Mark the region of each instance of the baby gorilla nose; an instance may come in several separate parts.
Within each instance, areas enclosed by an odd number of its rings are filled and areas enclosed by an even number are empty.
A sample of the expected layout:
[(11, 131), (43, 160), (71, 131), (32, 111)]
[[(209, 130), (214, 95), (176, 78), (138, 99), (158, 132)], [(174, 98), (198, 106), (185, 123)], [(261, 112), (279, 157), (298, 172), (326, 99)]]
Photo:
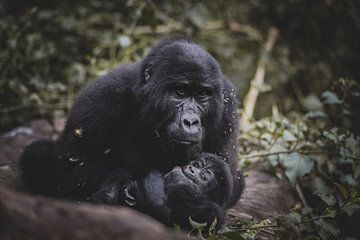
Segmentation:
[(193, 166), (189, 165), (188, 170), (189, 168), (190, 173), (193, 175), (195, 175), (195, 171)]
[(183, 171), (186, 176), (190, 179), (192, 180), (196, 179), (199, 173), (199, 169), (196, 168), (190, 164), (183, 166)]
[(198, 115), (198, 114), (191, 112), (186, 112), (188, 113), (184, 113), (181, 120), (181, 126), (184, 131), (189, 134), (196, 136), (200, 133), (201, 125), (200, 119)]

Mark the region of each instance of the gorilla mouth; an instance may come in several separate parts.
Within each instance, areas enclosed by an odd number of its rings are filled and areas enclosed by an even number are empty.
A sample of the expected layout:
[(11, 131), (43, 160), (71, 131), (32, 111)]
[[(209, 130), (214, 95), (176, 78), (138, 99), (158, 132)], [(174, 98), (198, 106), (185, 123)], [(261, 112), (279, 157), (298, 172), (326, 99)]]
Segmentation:
[(196, 140), (182, 139), (173, 138), (173, 141), (179, 144), (184, 145), (194, 145), (198, 143), (200, 141)]

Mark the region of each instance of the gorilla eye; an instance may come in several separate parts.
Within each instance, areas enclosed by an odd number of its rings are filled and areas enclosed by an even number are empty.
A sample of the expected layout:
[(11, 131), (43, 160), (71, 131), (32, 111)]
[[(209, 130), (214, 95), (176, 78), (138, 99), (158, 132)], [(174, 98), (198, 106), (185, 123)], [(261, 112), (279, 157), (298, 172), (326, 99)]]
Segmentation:
[(195, 162), (193, 162), (192, 165), (197, 168), (200, 168), (201, 166), (199, 162), (197, 161)]
[(203, 181), (207, 181), (208, 179), (207, 173), (206, 175), (204, 172), (202, 172), (200, 173), (200, 177)]
[(199, 96), (207, 96), (208, 94), (209, 93), (205, 90), (200, 90), (198, 93)]
[(210, 97), (211, 93), (206, 89), (200, 89), (197, 93), (197, 97), (203, 101), (207, 101)]
[(184, 96), (185, 94), (185, 89), (182, 87), (175, 90), (175, 91), (178, 96)]
[(212, 175), (212, 172), (209, 170), (207, 170), (200, 173), (200, 178), (204, 181), (209, 181), (207, 180), (211, 179)]

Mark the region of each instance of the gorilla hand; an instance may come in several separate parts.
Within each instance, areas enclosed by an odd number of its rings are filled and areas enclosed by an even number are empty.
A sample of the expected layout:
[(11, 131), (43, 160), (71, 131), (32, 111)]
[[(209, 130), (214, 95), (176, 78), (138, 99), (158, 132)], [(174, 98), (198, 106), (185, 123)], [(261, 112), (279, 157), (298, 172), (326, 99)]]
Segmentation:
[(124, 201), (128, 206), (132, 207), (136, 206), (137, 202), (136, 201), (136, 196), (137, 182), (135, 181), (131, 181), (124, 187), (123, 192), (123, 197)]

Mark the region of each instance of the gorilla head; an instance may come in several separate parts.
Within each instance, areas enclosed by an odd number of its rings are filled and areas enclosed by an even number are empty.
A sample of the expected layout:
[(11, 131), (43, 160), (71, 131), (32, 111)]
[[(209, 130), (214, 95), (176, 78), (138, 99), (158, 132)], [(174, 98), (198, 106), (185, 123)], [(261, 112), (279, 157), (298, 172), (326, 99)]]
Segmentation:
[(223, 88), (222, 74), (218, 64), (214, 58), (197, 44), (190, 43), (186, 40), (172, 41), (165, 41), (152, 48), (148, 56), (142, 62), (142, 73), (139, 89), (139, 105), (141, 110), (140, 117), (152, 130), (155, 136), (159, 138), (163, 142), (163, 147), (171, 150), (178, 149), (189, 152), (199, 151), (202, 143), (206, 136), (205, 130), (210, 126), (214, 126), (220, 119), (223, 106), (223, 98), (222, 94)]
[(201, 156), (182, 167), (176, 167), (171, 171), (165, 175), (165, 186), (167, 198), (167, 204), (171, 211), (172, 221), (184, 228), (192, 228), (189, 225), (189, 217), (198, 222), (206, 222), (209, 227), (216, 218), (218, 228), (222, 227), (224, 220), (224, 210), (232, 193), (233, 183), (230, 169), (226, 163), (219, 157), (215, 155), (204, 152)]

